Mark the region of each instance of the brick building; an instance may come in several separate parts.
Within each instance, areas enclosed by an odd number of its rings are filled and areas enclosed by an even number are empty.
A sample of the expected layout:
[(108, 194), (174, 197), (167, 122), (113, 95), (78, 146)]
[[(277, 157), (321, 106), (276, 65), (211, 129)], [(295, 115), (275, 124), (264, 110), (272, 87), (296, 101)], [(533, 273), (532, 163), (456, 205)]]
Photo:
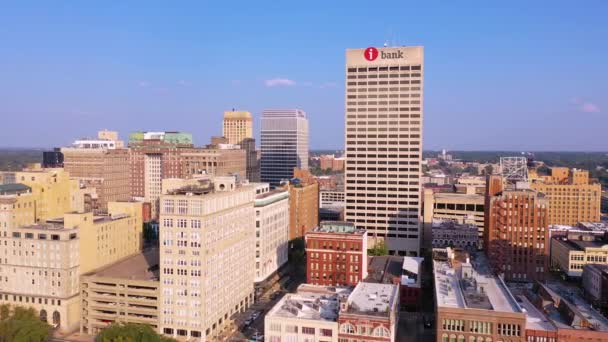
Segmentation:
[(367, 234), (365, 230), (357, 229), (352, 223), (344, 222), (322, 222), (320, 226), (305, 234), (306, 243), (307, 283), (317, 285), (335, 286), (344, 285), (355, 285), (367, 276)]
[(304, 234), (317, 226), (319, 222), (319, 185), (311, 174), (306, 170), (294, 169), (294, 177), (287, 186), (289, 191), (290, 203), (290, 213), (289, 217), (290, 221), (289, 240), (303, 238)]
[(549, 257), (548, 201), (543, 195), (528, 189), (521, 189), (507, 190), (503, 189), (501, 177), (492, 175), (488, 179), (486, 191), (484, 247), (495, 272), (502, 273), (507, 281), (526, 281), (543, 280), (548, 269)]

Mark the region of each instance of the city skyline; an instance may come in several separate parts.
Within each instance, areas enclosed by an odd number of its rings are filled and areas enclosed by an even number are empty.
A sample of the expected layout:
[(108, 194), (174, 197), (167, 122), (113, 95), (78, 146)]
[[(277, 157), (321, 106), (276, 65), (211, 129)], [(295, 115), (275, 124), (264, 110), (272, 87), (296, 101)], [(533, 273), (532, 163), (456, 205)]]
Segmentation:
[[(424, 129), (425, 149), (474, 150), (601, 151), (607, 149), (602, 137), (608, 120), (602, 82), (608, 74), (604, 60), (606, 45), (598, 43), (608, 30), (601, 16), (607, 4), (597, 1), (580, 7), (566, 2), (551, 2), (550, 6), (520, 2), (505, 8), (479, 2), (474, 10), (455, 4), (428, 4), (412, 7), (405, 3), (386, 3), (393, 10), (373, 17), (374, 4), (355, 4), (348, 8), (310, 3), (305, 6), (263, 8), (246, 12), (233, 2), (230, 8), (205, 4), (166, 7), (113, 5), (80, 7), (10, 4), (0, 14), (4, 26), (0, 33), (0, 71), (4, 76), (0, 89), (5, 130), (0, 139), (1, 147), (51, 147), (68, 145), (74, 137), (90, 134), (101, 128), (118, 130), (124, 138), (131, 131), (175, 130), (192, 132), (199, 146), (221, 132), (221, 113), (232, 108), (253, 112), (255, 139), (259, 139), (261, 111), (266, 108), (301, 108), (309, 114), (311, 149), (342, 149), (344, 145), (344, 52), (348, 48), (389, 45), (425, 46), (427, 51), (426, 114)], [(231, 24), (257, 15), (262, 18), (246, 28)], [(74, 133), (67, 138), (61, 128), (67, 124)]]

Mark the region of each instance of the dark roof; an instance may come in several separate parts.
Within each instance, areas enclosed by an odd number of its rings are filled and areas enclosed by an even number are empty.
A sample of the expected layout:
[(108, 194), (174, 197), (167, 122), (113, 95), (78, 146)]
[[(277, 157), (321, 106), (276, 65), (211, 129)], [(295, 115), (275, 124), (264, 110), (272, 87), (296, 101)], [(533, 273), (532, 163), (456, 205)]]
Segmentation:
[(365, 280), (366, 282), (381, 283), (387, 283), (392, 284), (395, 277), (399, 277), (402, 275), (403, 257), (395, 256), (373, 256), (369, 258), (368, 269), (368, 275)]
[(17, 193), (30, 192), (31, 190), (32, 189), (28, 186), (20, 183), (13, 183), (9, 184), (0, 184), (0, 195), (14, 194)]

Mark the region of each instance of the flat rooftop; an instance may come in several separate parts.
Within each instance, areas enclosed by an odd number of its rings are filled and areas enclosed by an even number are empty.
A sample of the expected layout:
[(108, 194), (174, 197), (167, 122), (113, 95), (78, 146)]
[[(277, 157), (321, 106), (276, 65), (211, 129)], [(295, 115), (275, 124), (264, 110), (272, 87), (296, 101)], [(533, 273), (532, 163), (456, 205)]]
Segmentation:
[(518, 303), (526, 315), (526, 329), (534, 330), (551, 331), (556, 331), (557, 329), (555, 325), (541, 312), (523, 295), (516, 295), (515, 297)]
[(385, 284), (360, 282), (348, 298), (348, 306), (347, 313), (362, 313), (368, 315), (372, 315), (389, 316), (391, 307), (393, 307), (398, 296), (399, 286), (392, 284)]
[(87, 276), (91, 276), (109, 278), (113, 278), (137, 280), (143, 280), (158, 281), (159, 277), (159, 271), (158, 267), (159, 263), (159, 251), (157, 248), (153, 248), (134, 255), (130, 256), (110, 265), (87, 274)]
[(432, 219), (432, 229), (453, 230), (471, 230), (477, 232), (479, 228), (475, 225), (471, 224), (460, 224), (453, 220), (445, 219)]
[(579, 289), (575, 286), (562, 282), (553, 281), (542, 285), (555, 296), (559, 296), (570, 308), (575, 317), (570, 316), (566, 317), (556, 309), (550, 311), (548, 317), (560, 328), (567, 328), (581, 330), (589, 329), (576, 324), (582, 320), (587, 320), (594, 328), (593, 330), (608, 332), (608, 319), (604, 317), (601, 313), (594, 309), (586, 300), (581, 297)]
[(589, 241), (570, 239), (566, 240), (556, 237), (556, 239), (570, 250), (579, 251), (583, 251), (588, 248), (601, 248), (605, 246), (608, 250), (608, 243), (604, 241), (596, 240)]
[(28, 186), (20, 183), (11, 183), (7, 184), (0, 184), (0, 195), (11, 195), (18, 194), (27, 193), (31, 192), (31, 187)]
[(288, 293), (269, 311), (266, 317), (298, 318), (298, 319), (322, 321), (336, 322), (338, 317), (339, 309), (339, 301), (346, 299), (352, 290), (345, 287), (330, 287), (305, 284), (299, 287), (297, 293)]
[(357, 229), (354, 224), (350, 222), (334, 221), (322, 221), (320, 225), (314, 228), (311, 232), (330, 233), (355, 234), (364, 234), (366, 231), (363, 229)]
[[(521, 313), (521, 309), (503, 281), (492, 273), (484, 253), (471, 253), (467, 261), (467, 253), (449, 252), (446, 261), (436, 259), (432, 262), (434, 266), (435, 292), (438, 307), (463, 308), (470, 308), (494, 311)], [(466, 275), (462, 272), (463, 268), (467, 270)]]
[(379, 283), (392, 284), (394, 278), (401, 277), (403, 271), (402, 269), (404, 258), (399, 256), (392, 256), (388, 255), (386, 256), (370, 256), (368, 259), (368, 275), (364, 282), (373, 283)]

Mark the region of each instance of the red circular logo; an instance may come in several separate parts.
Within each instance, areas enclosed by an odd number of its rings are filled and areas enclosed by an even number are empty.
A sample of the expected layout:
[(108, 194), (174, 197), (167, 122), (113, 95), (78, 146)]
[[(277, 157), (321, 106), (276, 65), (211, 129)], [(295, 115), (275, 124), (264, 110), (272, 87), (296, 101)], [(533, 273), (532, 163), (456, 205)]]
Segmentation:
[(367, 47), (369, 48), (365, 49), (364, 54), (365, 59), (369, 61), (373, 61), (378, 57), (378, 53), (379, 54), (377, 49), (373, 47)]

